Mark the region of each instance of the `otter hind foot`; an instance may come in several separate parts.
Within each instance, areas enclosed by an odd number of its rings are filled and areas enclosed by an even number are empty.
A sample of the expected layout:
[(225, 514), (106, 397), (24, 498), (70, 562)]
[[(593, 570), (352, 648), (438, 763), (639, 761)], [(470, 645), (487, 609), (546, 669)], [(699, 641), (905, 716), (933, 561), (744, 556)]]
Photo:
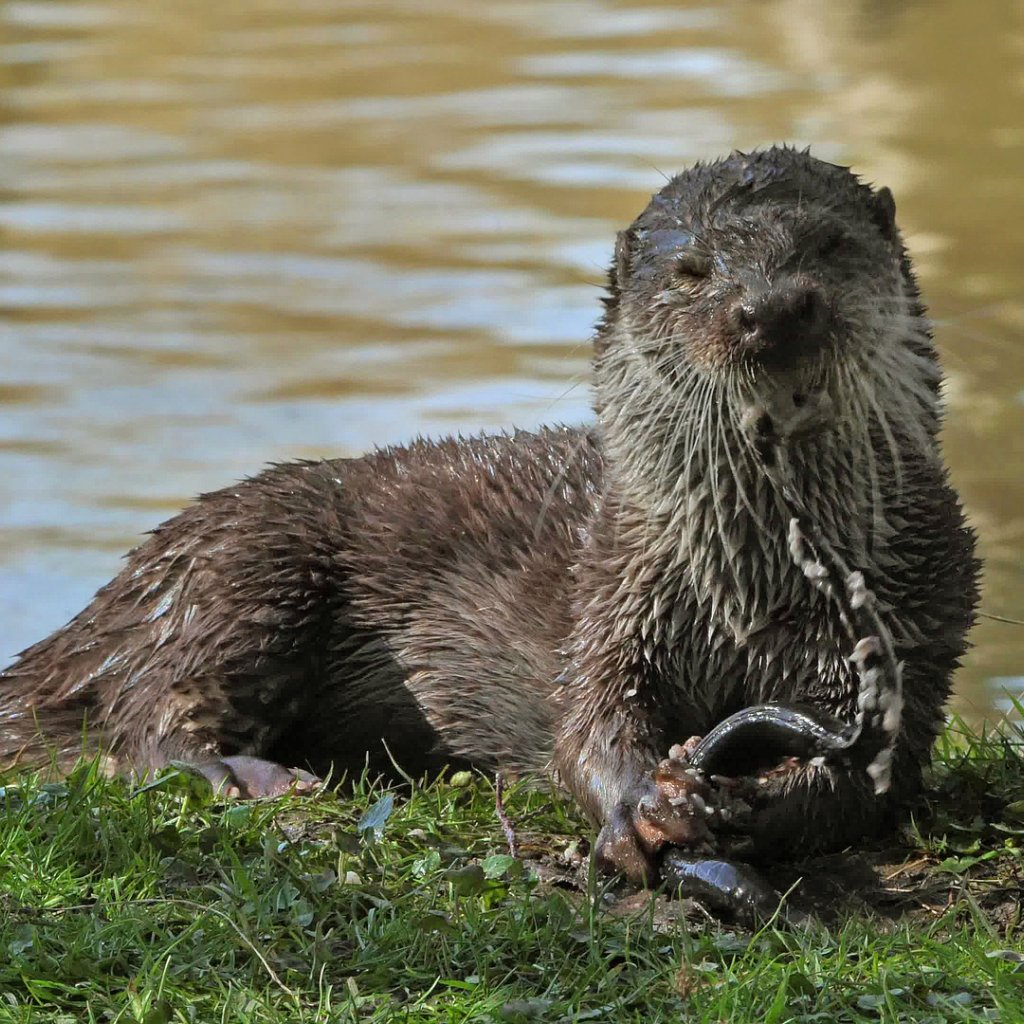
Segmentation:
[(183, 768), (205, 779), (217, 794), (230, 798), (253, 799), (265, 797), (278, 797), (290, 792), (305, 793), (312, 792), (323, 781), (313, 774), (298, 768), (289, 768), (272, 761), (245, 755), (237, 755), (198, 762), (176, 762)]

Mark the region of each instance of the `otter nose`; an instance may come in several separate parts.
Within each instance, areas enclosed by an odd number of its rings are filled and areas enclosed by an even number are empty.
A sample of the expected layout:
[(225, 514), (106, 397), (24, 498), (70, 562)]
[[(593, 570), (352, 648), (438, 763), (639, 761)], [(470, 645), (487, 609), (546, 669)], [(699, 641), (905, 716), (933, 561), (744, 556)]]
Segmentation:
[(822, 290), (812, 283), (791, 280), (770, 286), (756, 293), (749, 293), (737, 304), (736, 317), (741, 346), (749, 354), (788, 362), (817, 349), (824, 340), (827, 331), (828, 309)]

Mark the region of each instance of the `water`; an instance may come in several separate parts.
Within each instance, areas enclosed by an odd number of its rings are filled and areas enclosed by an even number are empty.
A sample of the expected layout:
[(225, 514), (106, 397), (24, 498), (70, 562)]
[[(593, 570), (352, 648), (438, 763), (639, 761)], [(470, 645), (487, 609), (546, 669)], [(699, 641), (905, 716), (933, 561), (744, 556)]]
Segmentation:
[[(776, 140), (794, 141), (890, 186), (933, 313), (949, 376), (946, 451), (988, 560), (984, 608), (1024, 619), (1024, 320), (1024, 192), (1019, 185), (1024, 147), (1024, 7), (999, 0), (986, 5), (756, 0), (715, 4), (440, 0), (253, 0), (245, 4), (27, 0), (0, 9), (0, 662), (68, 619), (117, 568), (119, 554), (198, 491), (219, 487), (276, 459), (346, 454), (416, 435), (583, 419), (587, 414), (587, 342), (613, 237), (668, 174), (696, 160)], [(984, 620), (960, 680), (955, 708), (974, 720), (999, 714), (1002, 691), (1024, 687), (1024, 627)]]

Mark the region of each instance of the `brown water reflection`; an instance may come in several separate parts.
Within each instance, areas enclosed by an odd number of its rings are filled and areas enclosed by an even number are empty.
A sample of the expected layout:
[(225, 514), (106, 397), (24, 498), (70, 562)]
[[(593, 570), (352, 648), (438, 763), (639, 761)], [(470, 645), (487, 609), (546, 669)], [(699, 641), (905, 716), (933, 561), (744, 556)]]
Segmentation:
[[(717, 4), (421, 0), (254, 0), (246, 4), (15, 1), (0, 8), (0, 456), (0, 661), (64, 620), (116, 569), (118, 552), (190, 496), (282, 458), (349, 452), (412, 435), (585, 417), (588, 336), (611, 239), (667, 173), (701, 157), (783, 138), (805, 144), (892, 186), (935, 314), (950, 376), (947, 451), (985, 545), (988, 610), (1024, 618), (1024, 296), (1024, 192), (1018, 184), (1024, 144), (1024, 12), (1020, 3), (855, 3), (766, 0)], [(985, 621), (962, 681), (958, 707), (976, 716), (990, 707), (992, 680), (1024, 677), (1024, 628)]]

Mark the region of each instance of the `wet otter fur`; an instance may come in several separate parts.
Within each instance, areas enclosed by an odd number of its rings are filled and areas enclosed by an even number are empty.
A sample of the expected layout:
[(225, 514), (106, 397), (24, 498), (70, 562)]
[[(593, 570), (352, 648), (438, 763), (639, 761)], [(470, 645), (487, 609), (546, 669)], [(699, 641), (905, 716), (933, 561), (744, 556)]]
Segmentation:
[(779, 856), (841, 846), (888, 825), (917, 793), (978, 596), (974, 541), (946, 475), (938, 444), (940, 369), (888, 190), (864, 186), (849, 171), (788, 148), (772, 148), (697, 166), (672, 179), (618, 241), (594, 348), (596, 426), (411, 444), (352, 459), (282, 465), (201, 499), (154, 531), (75, 620), (29, 649), (0, 678), (0, 757), (6, 762), (70, 761), (81, 752), (83, 730), (116, 770), (143, 772), (177, 758), (196, 762), (243, 793), (271, 792), (293, 776), (281, 766), (301, 765), (317, 772), (388, 768), (392, 757), (414, 774), (452, 764), (554, 774), (601, 830), (603, 859), (637, 878), (648, 876), (655, 851), (642, 833), (653, 768), (673, 743), (707, 731), (735, 710), (770, 701), (800, 701), (849, 721), (858, 689), (836, 608), (804, 578), (787, 551), (787, 509), (757, 458), (756, 438), (767, 422), (786, 453), (792, 482), (824, 538), (867, 577), (903, 662), (904, 713), (890, 792), (877, 798), (864, 775), (802, 761), (766, 779), (746, 830), (754, 855)]

